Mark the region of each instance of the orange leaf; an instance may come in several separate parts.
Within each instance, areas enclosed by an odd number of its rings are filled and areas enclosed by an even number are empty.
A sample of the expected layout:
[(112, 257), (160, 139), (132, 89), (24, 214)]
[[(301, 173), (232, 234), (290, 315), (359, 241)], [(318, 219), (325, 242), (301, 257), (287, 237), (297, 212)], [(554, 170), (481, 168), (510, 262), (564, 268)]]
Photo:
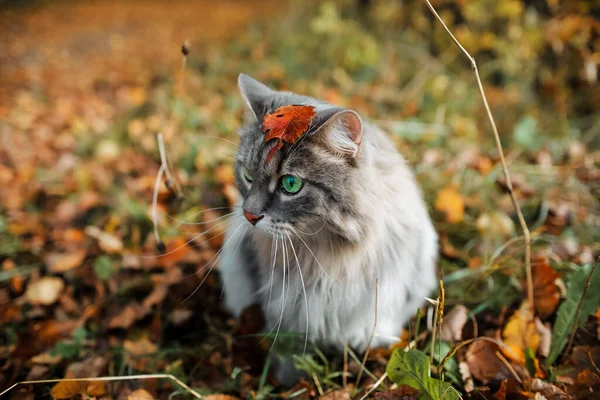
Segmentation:
[(464, 201), (460, 193), (456, 187), (452, 185), (450, 185), (440, 190), (434, 205), (435, 209), (445, 214), (446, 220), (450, 223), (457, 223), (463, 220), (465, 210), (465, 206)]
[(275, 153), (283, 147), (283, 142), (293, 144), (306, 132), (316, 114), (314, 107), (305, 105), (288, 105), (277, 108), (273, 113), (265, 115), (263, 122), (263, 133), (265, 133), (264, 143), (276, 138), (279, 141), (272, 147), (267, 156), (266, 164), (268, 164)]
[(87, 388), (88, 382), (86, 381), (61, 381), (51, 388), (50, 393), (54, 399), (65, 399), (73, 397), (81, 393)]

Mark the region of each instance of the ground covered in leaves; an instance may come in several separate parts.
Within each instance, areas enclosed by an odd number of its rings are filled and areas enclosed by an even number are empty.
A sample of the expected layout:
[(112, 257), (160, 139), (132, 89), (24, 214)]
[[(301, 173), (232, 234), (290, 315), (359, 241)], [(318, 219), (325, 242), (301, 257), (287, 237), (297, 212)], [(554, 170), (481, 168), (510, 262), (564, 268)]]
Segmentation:
[[(600, 97), (598, 66), (600, 62), (600, 9), (591, 2), (538, 0), (433, 1), (435, 6), (463, 45), (475, 56), (503, 142), (516, 194), (532, 233), (534, 308), (525, 302), (524, 241), (506, 187), (493, 137), (469, 64), (421, 1), (354, 1), (290, 4), (281, 1), (211, 2), (29, 2), (0, 9), (0, 391), (22, 380), (168, 373), (210, 399), (249, 398), (359, 398), (368, 393), (377, 398), (482, 398), (499, 400), (519, 398), (591, 399), (600, 397), (600, 270), (593, 265), (600, 253)], [(238, 325), (222, 308), (217, 271), (210, 272), (222, 242), (226, 219), (221, 219), (237, 196), (232, 175), (233, 154), (244, 109), (235, 85), (241, 71), (273, 86), (304, 93), (353, 109), (388, 131), (417, 173), (441, 239), (440, 270), (445, 289), (435, 305), (425, 304), (393, 349), (371, 350), (360, 383), (361, 354), (327, 358), (317, 349), (296, 361), (308, 377), (291, 390), (283, 390), (269, 372), (270, 339), (262, 341), (259, 313), (251, 309)], [(17, 385), (8, 398), (192, 398), (192, 393), (169, 378)], [(181, 196), (162, 182), (158, 195), (158, 225), (167, 255), (159, 256), (152, 221), (153, 188), (160, 164), (156, 133), (164, 134), (168, 156), (183, 191)], [(192, 43), (184, 72), (180, 48), (185, 39)]]

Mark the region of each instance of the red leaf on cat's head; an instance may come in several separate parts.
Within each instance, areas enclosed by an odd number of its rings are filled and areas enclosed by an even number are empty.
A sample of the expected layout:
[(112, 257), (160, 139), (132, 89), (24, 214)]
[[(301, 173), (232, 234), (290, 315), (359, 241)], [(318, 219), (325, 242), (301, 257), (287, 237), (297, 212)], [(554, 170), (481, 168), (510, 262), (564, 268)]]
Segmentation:
[(283, 147), (283, 142), (293, 144), (307, 131), (310, 126), (312, 121), (316, 114), (314, 106), (306, 105), (286, 105), (278, 108), (272, 113), (266, 115), (263, 120), (263, 133), (265, 133), (264, 143), (276, 138), (278, 141), (271, 149), (267, 156), (266, 163), (268, 164), (275, 153)]

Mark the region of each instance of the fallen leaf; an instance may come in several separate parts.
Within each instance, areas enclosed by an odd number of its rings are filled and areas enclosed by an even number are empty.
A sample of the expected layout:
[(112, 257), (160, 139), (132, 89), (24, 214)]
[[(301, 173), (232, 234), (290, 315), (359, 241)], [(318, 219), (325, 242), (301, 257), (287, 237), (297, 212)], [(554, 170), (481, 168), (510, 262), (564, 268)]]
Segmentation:
[(462, 332), (465, 325), (468, 319), (468, 309), (462, 305), (458, 305), (451, 310), (444, 318), (441, 328), (441, 336), (442, 340), (451, 342), (454, 341), (462, 341)]
[(304, 105), (286, 105), (278, 108), (273, 112), (265, 116), (263, 120), (263, 133), (265, 133), (264, 143), (274, 139), (279, 139), (270, 150), (267, 156), (266, 163), (268, 164), (275, 153), (283, 147), (283, 141), (292, 144), (302, 136), (310, 126), (312, 119), (316, 116), (315, 107)]
[(503, 354), (516, 362), (525, 363), (525, 352), (527, 348), (531, 348), (534, 353), (537, 352), (540, 341), (540, 335), (536, 327), (532, 313), (529, 305), (525, 300), (521, 306), (511, 317), (506, 324), (502, 334), (505, 344), (510, 350), (502, 349)]
[(60, 273), (68, 271), (81, 266), (85, 258), (87, 253), (86, 249), (81, 249), (69, 254), (53, 253), (49, 254), (44, 258), (46, 263), (48, 264), (48, 269), (52, 272), (56, 272)]
[(512, 376), (510, 371), (506, 366), (499, 358), (496, 353), (501, 349), (498, 344), (485, 340), (478, 340), (469, 346), (465, 356), (465, 361), (469, 368), (471, 375), (476, 379), (485, 384), (491, 381), (501, 381)]
[(131, 304), (133, 305), (128, 305), (118, 314), (110, 319), (108, 323), (108, 327), (112, 329), (117, 328), (126, 329), (130, 327), (136, 320), (145, 317), (145, 311), (144, 307), (136, 303)]
[(453, 185), (449, 185), (442, 189), (438, 194), (434, 205), (435, 209), (445, 214), (447, 221), (451, 223), (457, 223), (463, 220), (465, 210), (465, 206), (463, 198), (457, 188)]
[(210, 394), (212, 395), (203, 396), (204, 399), (209, 400), (239, 400), (239, 398), (234, 396), (223, 394)]
[(71, 381), (61, 381), (51, 388), (50, 393), (54, 399), (67, 399), (77, 395), (84, 392), (87, 386), (88, 382), (86, 381), (79, 381), (75, 382)]
[[(327, 393), (323, 396), (320, 397), (321, 400), (349, 400), (352, 398), (351, 394), (355, 386), (351, 384), (347, 384), (344, 388)], [(377, 396), (377, 393), (374, 395)]]
[(546, 257), (534, 257), (532, 265), (532, 275), (534, 295), (534, 304), (536, 313), (540, 318), (544, 319), (550, 315), (555, 311), (560, 299), (560, 290), (556, 282), (562, 276), (550, 266)]
[(125, 340), (123, 344), (124, 349), (133, 355), (140, 355), (151, 354), (157, 352), (158, 348), (156, 345), (145, 338), (135, 342), (130, 340)]
[(156, 398), (149, 393), (149, 392), (144, 389), (138, 389), (128, 395), (127, 400), (153, 400)]
[(42, 277), (28, 286), (25, 296), (28, 302), (34, 305), (51, 305), (57, 301), (64, 287), (64, 283), (63, 280), (57, 277)]
[(106, 393), (105, 381), (90, 381), (87, 386), (85, 390), (85, 391), (88, 396), (99, 397), (104, 396)]
[(123, 244), (121, 240), (117, 237), (109, 233), (102, 231), (98, 227), (94, 226), (89, 226), (85, 228), (85, 233), (91, 237), (95, 238), (98, 242), (99, 247), (107, 253), (112, 254), (117, 254), (122, 252), (123, 248)]
[[(417, 400), (421, 399), (421, 391), (418, 390), (407, 385), (399, 385), (397, 388), (385, 391), (380, 392), (376, 392), (374, 398), (382, 400)], [(348, 399), (351, 397), (347, 397)]]

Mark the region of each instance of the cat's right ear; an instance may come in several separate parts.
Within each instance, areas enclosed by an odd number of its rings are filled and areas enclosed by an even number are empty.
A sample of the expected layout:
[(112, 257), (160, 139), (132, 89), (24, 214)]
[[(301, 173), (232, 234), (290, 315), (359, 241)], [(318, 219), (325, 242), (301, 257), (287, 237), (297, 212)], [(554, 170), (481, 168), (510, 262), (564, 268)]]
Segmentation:
[(269, 104), (275, 91), (263, 84), (245, 74), (241, 73), (238, 78), (238, 87), (248, 109), (256, 121), (261, 121), (268, 108)]

